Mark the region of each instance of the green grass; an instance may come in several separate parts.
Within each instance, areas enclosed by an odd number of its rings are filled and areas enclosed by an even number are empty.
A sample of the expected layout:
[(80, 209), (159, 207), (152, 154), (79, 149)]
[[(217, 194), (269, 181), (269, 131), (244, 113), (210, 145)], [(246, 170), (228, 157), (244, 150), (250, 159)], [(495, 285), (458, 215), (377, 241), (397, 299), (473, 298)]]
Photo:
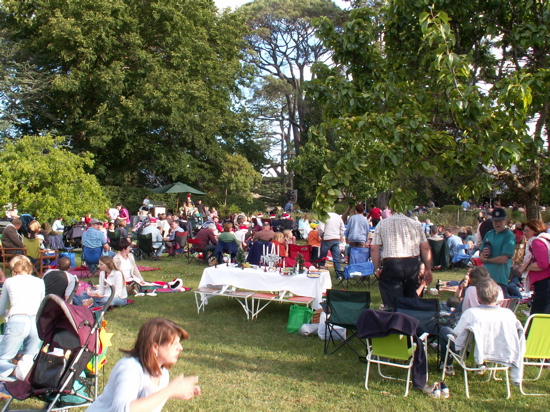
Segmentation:
[[(317, 337), (303, 337), (286, 333), (285, 329), (289, 308), (287, 304), (271, 304), (261, 313), (256, 321), (247, 321), (244, 312), (238, 303), (230, 299), (211, 299), (204, 313), (197, 314), (193, 292), (137, 297), (132, 305), (106, 313), (108, 330), (114, 334), (104, 374), (100, 379), (101, 388), (105, 385), (110, 371), (122, 354), (117, 349), (131, 347), (141, 324), (150, 317), (163, 316), (180, 323), (189, 333), (191, 338), (184, 343), (184, 350), (171, 374), (198, 375), (203, 395), (188, 402), (170, 400), (163, 411), (230, 411), (234, 410), (257, 411), (381, 410), (386, 411), (409, 410), (458, 411), (462, 410), (491, 411), (546, 410), (547, 397), (523, 397), (516, 386), (512, 388), (512, 398), (507, 401), (504, 382), (477, 383), (481, 380), (473, 377), (470, 385), (471, 399), (465, 398), (463, 377), (457, 368), (457, 376), (446, 379), (451, 392), (451, 399), (433, 399), (413, 388), (408, 397), (403, 399), (404, 383), (380, 379), (375, 370), (371, 370), (370, 391), (364, 389), (365, 367), (351, 350), (344, 348), (329, 356), (324, 355), (322, 341)], [(193, 263), (188, 266), (186, 258), (164, 258), (161, 262), (141, 261), (142, 265), (161, 267), (161, 271), (143, 272), (147, 280), (170, 280), (181, 276), (186, 286), (197, 288), (204, 266)], [(435, 272), (434, 278), (443, 280), (462, 279), (466, 270)], [(435, 354), (430, 352), (430, 384), (439, 379)], [(532, 384), (540, 391), (549, 392), (548, 371), (545, 371), (539, 383)], [(380, 297), (377, 284), (371, 288), (373, 308), (378, 308)], [(37, 404), (30, 402), (18, 403), (21, 407)], [(439, 299), (445, 299), (451, 294), (444, 294)], [(519, 315), (523, 323), (526, 317)]]

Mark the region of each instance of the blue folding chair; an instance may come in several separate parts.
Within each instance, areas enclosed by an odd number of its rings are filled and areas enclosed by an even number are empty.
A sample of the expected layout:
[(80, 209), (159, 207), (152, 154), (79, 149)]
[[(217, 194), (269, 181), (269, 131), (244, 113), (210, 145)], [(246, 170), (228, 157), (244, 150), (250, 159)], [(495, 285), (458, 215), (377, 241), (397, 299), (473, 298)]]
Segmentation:
[(344, 269), (344, 276), (340, 280), (339, 285), (345, 281), (347, 288), (351, 284), (355, 286), (366, 286), (364, 281), (368, 281), (368, 286), (370, 289), (370, 281), (371, 277), (374, 273), (374, 264), (371, 262), (362, 262), (364, 263), (359, 263), (347, 265)]

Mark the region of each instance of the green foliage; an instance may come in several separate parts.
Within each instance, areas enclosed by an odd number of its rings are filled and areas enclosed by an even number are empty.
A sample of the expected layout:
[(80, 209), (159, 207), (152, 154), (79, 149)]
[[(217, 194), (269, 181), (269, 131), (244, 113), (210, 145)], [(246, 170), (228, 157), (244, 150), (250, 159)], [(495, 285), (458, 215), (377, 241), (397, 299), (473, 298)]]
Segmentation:
[[(16, 81), (9, 91), (9, 101), (25, 105), (16, 116), (11, 116), (15, 130), (29, 135), (48, 130), (63, 136), (74, 150), (92, 152), (95, 157), (94, 172), (103, 184), (144, 186), (180, 180), (199, 186), (201, 182), (212, 178), (223, 157), (224, 150), (232, 152), (237, 146), (244, 147), (249, 136), (243, 132), (250, 127), (246, 113), (237, 109), (234, 104), (239, 96), (239, 85), (247, 74), (240, 60), (246, 26), (235, 13), (218, 14), (212, 0), (155, 0), (146, 2), (135, 0), (40, 0), (33, 2), (6, 0), (1, 5), (2, 39), (8, 47), (17, 51), (10, 60), (3, 62)], [(25, 83), (27, 78), (33, 78), (32, 69), (40, 80), (33, 88), (32, 98), (25, 98), (29, 88)], [(32, 70), (19, 70), (25, 62)]]
[(240, 213), (240, 212), (248, 214), (258, 211), (265, 211), (266, 207), (264, 202), (262, 200), (249, 196), (242, 196), (238, 194), (228, 195), (227, 200), (227, 205), (224, 206), (223, 197), (219, 197), (213, 196), (209, 198), (208, 202), (203, 202), (209, 206), (214, 206), (218, 211), (220, 216), (228, 216), (234, 213)]
[[(325, 106), (325, 122), (316, 129), (315, 139), (322, 143), (328, 136), (338, 136), (338, 149), (345, 157), (328, 165), (318, 188), (314, 209), (324, 214), (332, 207), (339, 189), (363, 180), (378, 182), (383, 177), (383, 190), (394, 190), (390, 204), (394, 210), (407, 210), (417, 194), (415, 190), (399, 186), (399, 173), (429, 176), (439, 174), (452, 178), (463, 171), (472, 176), (457, 189), (458, 196), (475, 198), (492, 193), (494, 184), (489, 178), (505, 184), (526, 207), (528, 216), (539, 217), (541, 170), (548, 156), (543, 140), (547, 137), (550, 71), (550, 42), (547, 34), (550, 18), (545, 1), (501, 3), (496, 7), (490, 2), (481, 4), (476, 1), (449, 2), (445, 0), (431, 2), (395, 0), (375, 12), (366, 7), (351, 10), (349, 20), (340, 30), (327, 18), (318, 19), (319, 35), (334, 52), (333, 61), (338, 65), (331, 70), (320, 65), (315, 68), (320, 80), (313, 82), (308, 93)], [(472, 20), (472, 10), (476, 10), (476, 18)]]
[(93, 166), (92, 155), (85, 153), (78, 155), (74, 154), (61, 144), (62, 140), (47, 136), (26, 136), (21, 139), (4, 143), (0, 152), (0, 204), (5, 204), (9, 202), (18, 202), (20, 213), (29, 213), (41, 221), (51, 221), (58, 217), (62, 217), (67, 221), (79, 218), (90, 212), (94, 217), (101, 217), (108, 206), (108, 201), (95, 177), (85, 171)]
[(440, 208), (441, 212), (454, 213), (456, 214), (461, 208), (460, 205), (445, 205)]

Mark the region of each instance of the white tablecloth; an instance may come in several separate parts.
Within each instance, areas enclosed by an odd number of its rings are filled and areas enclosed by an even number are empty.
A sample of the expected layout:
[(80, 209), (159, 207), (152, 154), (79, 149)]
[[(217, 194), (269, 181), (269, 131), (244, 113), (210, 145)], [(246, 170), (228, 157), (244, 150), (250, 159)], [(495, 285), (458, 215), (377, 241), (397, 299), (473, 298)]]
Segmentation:
[(210, 267), (205, 269), (200, 282), (199, 287), (203, 287), (209, 284), (214, 285), (230, 285), (238, 288), (256, 291), (289, 291), (296, 295), (312, 297), (315, 298), (311, 306), (315, 309), (320, 308), (320, 303), (324, 292), (332, 287), (331, 277), (328, 271), (323, 271), (319, 278), (310, 278), (305, 274), (300, 274), (293, 276), (283, 276), (276, 272), (265, 272), (260, 269), (228, 267), (224, 265), (219, 265), (216, 267)]

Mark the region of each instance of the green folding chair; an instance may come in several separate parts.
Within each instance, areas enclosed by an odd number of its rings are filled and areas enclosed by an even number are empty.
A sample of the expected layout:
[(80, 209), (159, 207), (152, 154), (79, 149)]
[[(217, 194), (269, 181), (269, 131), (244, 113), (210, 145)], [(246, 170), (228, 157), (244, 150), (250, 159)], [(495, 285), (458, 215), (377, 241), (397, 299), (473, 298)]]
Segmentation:
[(525, 379), (524, 377), (520, 383), (520, 390), (523, 395), (548, 395), (549, 393), (540, 394), (536, 393), (525, 393), (523, 386), (523, 381), (533, 381), (538, 380), (541, 376), (544, 366), (550, 366), (550, 363), (546, 362), (550, 357), (550, 314), (534, 314), (527, 319), (524, 330), (526, 350), (524, 355), (523, 368), (523, 373), (525, 373), (525, 366), (536, 366), (540, 368), (536, 377), (531, 379)]
[[(370, 307), (370, 292), (366, 291), (345, 291), (334, 289), (328, 289), (326, 302), (324, 308), (327, 315), (326, 321), (324, 354), (331, 354), (346, 345), (354, 351), (360, 359), (364, 359), (366, 353), (358, 353), (356, 349), (350, 344), (351, 340), (357, 337), (357, 329), (356, 324), (362, 312)], [(334, 336), (338, 334), (334, 329), (335, 326), (343, 327), (350, 331), (350, 334), (335, 348), (329, 353), (329, 345), (331, 341), (336, 347)], [(363, 344), (363, 340), (359, 339)]]

